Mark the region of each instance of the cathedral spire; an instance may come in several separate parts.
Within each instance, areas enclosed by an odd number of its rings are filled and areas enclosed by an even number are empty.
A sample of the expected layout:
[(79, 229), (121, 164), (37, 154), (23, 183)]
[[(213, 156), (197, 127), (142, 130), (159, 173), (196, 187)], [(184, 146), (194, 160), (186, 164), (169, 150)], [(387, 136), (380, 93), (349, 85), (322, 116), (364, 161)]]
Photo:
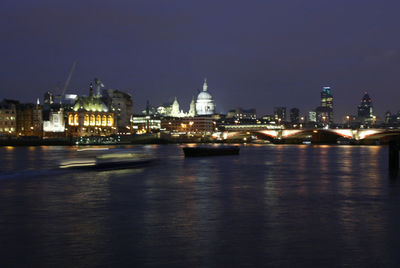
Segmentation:
[(203, 87), (203, 91), (207, 91), (208, 87), (207, 82), (207, 78), (205, 78), (204, 81)]
[(93, 96), (93, 86), (92, 81), (89, 86), (89, 96)]

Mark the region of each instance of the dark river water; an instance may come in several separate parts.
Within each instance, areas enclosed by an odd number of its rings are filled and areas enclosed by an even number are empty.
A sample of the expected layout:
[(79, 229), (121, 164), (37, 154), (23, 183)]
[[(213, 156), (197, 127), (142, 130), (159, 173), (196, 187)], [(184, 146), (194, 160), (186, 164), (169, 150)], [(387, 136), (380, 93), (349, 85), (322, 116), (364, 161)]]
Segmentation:
[(80, 156), (76, 147), (0, 147), (0, 267), (262, 267), (400, 267), (400, 179), (390, 178), (388, 172), (388, 147), (381, 146), (243, 145), (239, 156), (184, 158), (181, 146), (175, 145), (128, 147), (131, 149), (148, 153), (158, 158), (157, 162), (144, 168), (107, 171), (66, 171), (57, 168), (59, 161)]

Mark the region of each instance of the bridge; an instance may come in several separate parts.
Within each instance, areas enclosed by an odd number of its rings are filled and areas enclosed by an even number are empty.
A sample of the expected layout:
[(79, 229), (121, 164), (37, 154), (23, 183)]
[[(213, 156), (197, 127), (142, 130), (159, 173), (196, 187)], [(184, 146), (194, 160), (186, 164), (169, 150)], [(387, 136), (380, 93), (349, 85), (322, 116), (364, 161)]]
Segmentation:
[(368, 144), (377, 143), (385, 143), (394, 139), (400, 138), (400, 129), (381, 129), (377, 128), (357, 129), (339, 129), (317, 128), (307, 129), (309, 128), (285, 129), (279, 126), (259, 127), (252, 125), (230, 125), (225, 126), (225, 130), (215, 137), (222, 140), (244, 140), (257, 139), (268, 140), (275, 143), (300, 143), (304, 141), (309, 141), (313, 143), (337, 143), (339, 141), (354, 143)]

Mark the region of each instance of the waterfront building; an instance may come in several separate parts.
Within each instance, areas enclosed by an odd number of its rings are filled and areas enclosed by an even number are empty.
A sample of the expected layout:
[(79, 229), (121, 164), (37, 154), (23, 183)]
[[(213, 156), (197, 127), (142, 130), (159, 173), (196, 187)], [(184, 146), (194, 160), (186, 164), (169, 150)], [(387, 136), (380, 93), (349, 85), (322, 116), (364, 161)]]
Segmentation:
[(374, 120), (373, 109), (372, 101), (370, 97), (367, 92), (365, 92), (361, 100), (361, 102), (357, 109), (357, 116), (358, 120), (361, 124), (372, 125)]
[(237, 109), (231, 110), (227, 113), (226, 118), (228, 120), (242, 122), (250, 122), (255, 121), (257, 120), (256, 109), (253, 108), (249, 109), (243, 109), (239, 107)]
[(271, 122), (275, 123), (274, 119), (275, 121), (275, 119), (274, 115), (268, 114), (266, 116), (265, 114), (262, 118), (262, 121), (265, 123), (271, 123), (269, 122), (273, 123)]
[(103, 90), (103, 99), (106, 105), (115, 115), (115, 126), (117, 127), (118, 133), (122, 133), (126, 134), (131, 133), (131, 118), (133, 114), (133, 103), (131, 95), (127, 93), (117, 90), (109, 89), (107, 90)]
[(36, 104), (30, 103), (26, 104), (18, 104), (16, 112), (17, 112), (16, 118), (17, 124), (17, 136), (34, 136), (41, 137), (43, 134), (43, 107), (38, 103)]
[(274, 119), (279, 122), (283, 121), (284, 123), (286, 120), (286, 107), (274, 107)]
[(18, 101), (4, 99), (0, 104), (0, 136), (16, 136), (17, 125), (16, 120), (16, 108)]
[(43, 124), (42, 122), (43, 130), (43, 136), (48, 137), (65, 137), (65, 126), (66, 122), (67, 112), (71, 110), (73, 106), (77, 99), (77, 94), (67, 94), (63, 96), (60, 95), (54, 96), (52, 92), (49, 91), (44, 94), (44, 99), (42, 109), (42, 116)]
[(90, 136), (106, 136), (118, 133), (115, 125), (114, 114), (103, 101), (98, 90), (94, 96), (93, 85), (91, 82), (89, 90), (89, 96), (84, 96), (80, 97), (73, 107), (73, 110), (67, 112), (68, 121), (67, 122), (68, 127), (67, 132), (69, 136), (77, 137)]
[(54, 107), (47, 109), (43, 111), (43, 126), (44, 136), (65, 136), (60, 134), (64, 134), (65, 130), (65, 118), (66, 114), (64, 113), (64, 109), (59, 105)]
[(208, 91), (207, 79), (205, 79), (203, 85), (203, 90), (198, 94), (195, 106), (196, 106), (196, 114), (200, 116), (207, 115), (211, 115), (215, 113), (215, 110), (216, 106), (213, 99), (211, 94)]
[(160, 131), (161, 127), (161, 119), (157, 117), (150, 115), (133, 115), (131, 119), (132, 124), (132, 128), (136, 134), (152, 133), (156, 133)]
[(161, 121), (161, 130), (169, 132), (192, 133), (212, 133), (215, 129), (216, 123), (211, 117), (207, 116), (197, 116), (192, 118), (188, 117), (182, 118), (163, 118)]
[(299, 113), (299, 109), (297, 108), (294, 108), (290, 109), (290, 122), (295, 124), (299, 123), (299, 118), (300, 120)]

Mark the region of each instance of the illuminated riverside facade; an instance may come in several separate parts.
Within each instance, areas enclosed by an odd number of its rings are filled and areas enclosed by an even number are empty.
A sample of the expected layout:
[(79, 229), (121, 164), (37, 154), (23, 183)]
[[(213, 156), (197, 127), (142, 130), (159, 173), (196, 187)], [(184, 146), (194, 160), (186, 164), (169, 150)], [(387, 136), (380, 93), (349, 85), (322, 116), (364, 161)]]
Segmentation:
[(0, 136), (15, 136), (17, 127), (16, 120), (16, 105), (13, 101), (7, 100), (3, 100), (0, 104)]
[(215, 131), (216, 123), (211, 117), (205, 116), (197, 116), (199, 117), (187, 118), (165, 118), (161, 120), (161, 130), (172, 132), (197, 133), (211, 133)]
[(116, 128), (114, 125), (114, 113), (105, 112), (97, 111), (92, 111), (81, 110), (79, 111), (67, 112), (68, 124), (67, 131), (69, 135), (74, 137), (87, 136), (106, 136), (111, 135), (116, 133)]
[(90, 95), (79, 98), (73, 107), (72, 111), (67, 112), (67, 131), (68, 135), (73, 137), (94, 136), (106, 136), (114, 134), (117, 132), (114, 121), (114, 113), (109, 111), (108, 107), (104, 103), (101, 98), (98, 94), (93, 95), (93, 89), (91, 84), (90, 89)]

